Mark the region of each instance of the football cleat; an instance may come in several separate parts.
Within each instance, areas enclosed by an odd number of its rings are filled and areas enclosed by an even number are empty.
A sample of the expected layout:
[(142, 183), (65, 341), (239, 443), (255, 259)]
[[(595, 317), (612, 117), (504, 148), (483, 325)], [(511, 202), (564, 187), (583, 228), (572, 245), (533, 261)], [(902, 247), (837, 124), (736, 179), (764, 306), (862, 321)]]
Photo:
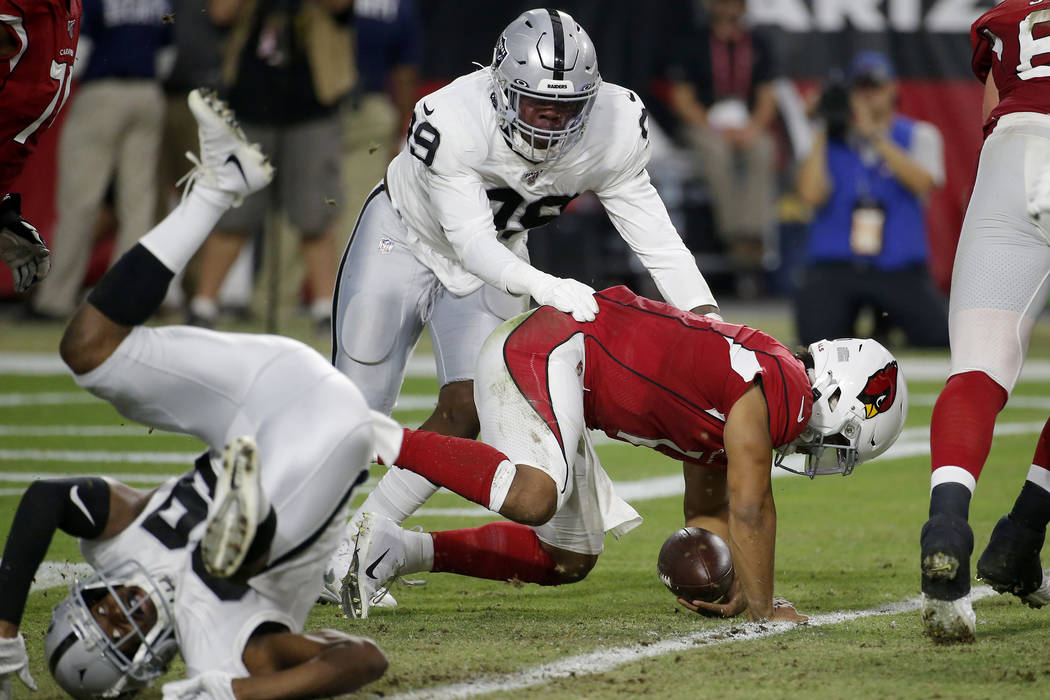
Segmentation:
[[(344, 537), (340, 542), (335, 552), (330, 559), (325, 572), (321, 591), (318, 598), (318, 603), (342, 605), (341, 589), (343, 580), (348, 573), (353, 557), (356, 538), (362, 514), (357, 514), (348, 522)], [(376, 607), (392, 608), (397, 606), (397, 600), (387, 592), (371, 606)]]
[(403, 532), (401, 527), (388, 518), (375, 513), (362, 513), (357, 534), (353, 541), (354, 545), (353, 553), (348, 570), (342, 581), (340, 595), (343, 612), (348, 618), (367, 619), (370, 610), (387, 592), (387, 587), (396, 577), (405, 564), (405, 550)]
[(257, 449), (254, 440), (246, 435), (235, 439), (228, 444), (223, 455), (223, 471), (218, 480), (213, 506), (200, 544), (202, 557), (206, 569), (215, 576), (226, 578), (235, 574), (244, 562), (263, 516), (269, 509), (260, 481)]
[(937, 642), (973, 642), (976, 620), (970, 597), (970, 575), (969, 562), (973, 547), (973, 533), (966, 520), (937, 514), (924, 525), (921, 536), (922, 608), (921, 614), (926, 634)]
[(924, 593), (922, 597), (921, 614), (925, 632), (930, 638), (939, 643), (966, 642), (974, 641), (975, 634), (976, 616), (972, 606), (970, 593), (954, 600), (943, 600), (932, 597)]
[(1040, 554), (1045, 538), (1045, 531), (1041, 532), (1028, 527), (1007, 514), (1000, 518), (992, 533), (989, 543), (977, 562), (977, 577), (999, 593), (1007, 593), (1015, 595), (1031, 607), (1038, 608), (1050, 603), (1050, 579), (1043, 572), (1040, 559)]
[(232, 194), (234, 198), (233, 206), (239, 206), (246, 196), (266, 186), (273, 178), (274, 168), (258, 144), (249, 143), (234, 114), (227, 104), (212, 91), (203, 89), (195, 89), (190, 94), (188, 100), (189, 107), (197, 122), (201, 153), (199, 158), (188, 151), (186, 155), (195, 167), (179, 180), (177, 186), (187, 182), (187, 193), (194, 184), (211, 187)]

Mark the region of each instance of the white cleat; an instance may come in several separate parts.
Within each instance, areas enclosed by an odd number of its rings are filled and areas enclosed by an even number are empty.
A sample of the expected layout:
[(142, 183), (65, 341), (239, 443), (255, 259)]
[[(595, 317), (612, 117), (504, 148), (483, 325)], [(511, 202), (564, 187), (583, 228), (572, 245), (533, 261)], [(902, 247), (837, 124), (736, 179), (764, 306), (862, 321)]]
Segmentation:
[(1040, 608), (1050, 603), (1050, 578), (1044, 573), (1041, 584), (1035, 591), (1022, 596), (1023, 601), (1031, 607), (1036, 608)]
[(227, 104), (212, 91), (203, 89), (194, 89), (188, 97), (189, 108), (197, 121), (201, 153), (199, 158), (191, 153), (185, 154), (196, 166), (181, 179), (178, 184), (188, 181), (187, 192), (194, 183), (215, 188), (234, 195), (234, 206), (238, 206), (246, 196), (265, 187), (273, 178), (274, 168), (257, 144), (249, 143), (234, 114)]
[(974, 641), (975, 635), (976, 616), (972, 604), (971, 596), (968, 592), (965, 596), (952, 601), (942, 600), (923, 594), (922, 601), (921, 615), (926, 634), (936, 642), (945, 643)]
[(348, 618), (363, 619), (368, 617), (369, 611), (387, 592), (386, 586), (395, 579), (405, 564), (405, 551), (403, 531), (393, 520), (374, 513), (362, 513), (350, 564), (341, 585), (340, 596), (344, 613)]
[(236, 573), (244, 562), (264, 513), (268, 508), (259, 477), (258, 456), (256, 445), (251, 437), (241, 436), (228, 443), (223, 455), (223, 471), (218, 480), (213, 506), (200, 545), (203, 562), (207, 570), (215, 576), (226, 578)]
[[(323, 585), (317, 601), (324, 604), (342, 605), (341, 591), (342, 583), (348, 572), (353, 558), (355, 543), (361, 517), (360, 513), (349, 520), (343, 539), (330, 559), (325, 571)], [(387, 590), (371, 607), (392, 608), (397, 606), (397, 600)]]

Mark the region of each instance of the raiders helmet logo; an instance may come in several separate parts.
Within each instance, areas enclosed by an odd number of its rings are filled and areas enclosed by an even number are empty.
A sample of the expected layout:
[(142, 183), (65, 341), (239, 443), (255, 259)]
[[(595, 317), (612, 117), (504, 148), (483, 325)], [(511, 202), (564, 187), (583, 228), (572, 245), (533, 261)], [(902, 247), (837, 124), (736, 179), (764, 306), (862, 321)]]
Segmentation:
[(865, 418), (869, 419), (889, 410), (893, 404), (896, 397), (897, 387), (898, 366), (895, 360), (870, 376), (862, 390), (857, 397), (865, 406)]
[(507, 56), (506, 41), (506, 36), (501, 36), (495, 48), (493, 60), (493, 67), (498, 68), (506, 57)]

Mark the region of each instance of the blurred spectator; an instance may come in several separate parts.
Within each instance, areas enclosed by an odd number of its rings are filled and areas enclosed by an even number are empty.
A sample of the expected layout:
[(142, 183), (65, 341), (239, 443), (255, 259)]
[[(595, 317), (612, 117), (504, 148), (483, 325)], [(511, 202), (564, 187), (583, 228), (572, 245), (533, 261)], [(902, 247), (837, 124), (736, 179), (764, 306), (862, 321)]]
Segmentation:
[(904, 331), (910, 344), (918, 346), (945, 346), (948, 340), (946, 306), (940, 294), (934, 289), (927, 267), (928, 252), (924, 212), (926, 197), (944, 181), (943, 144), (937, 127), (896, 114), (896, 87), (894, 70), (886, 56), (877, 52), (863, 52), (854, 57), (846, 84), (831, 83), (820, 98), (820, 121), (815, 131), (812, 149), (800, 167), (796, 184), (800, 198), (815, 210), (806, 245), (806, 262), (796, 301), (799, 341), (805, 344), (824, 338), (852, 337), (859, 311), (870, 307), (879, 319)]
[[(173, 0), (175, 21), (173, 25), (174, 65), (163, 85), (166, 101), (160, 155), (157, 164), (158, 191), (156, 221), (163, 219), (179, 199), (177, 181), (193, 167), (186, 156), (186, 152), (196, 152), (198, 148), (197, 124), (189, 110), (187, 100), (190, 91), (199, 87), (220, 89), (222, 80), (222, 43), (226, 32), (211, 21), (207, 9), (208, 0)], [(198, 260), (196, 255), (186, 269), (179, 272), (170, 286), (164, 305), (169, 309), (182, 309), (185, 305), (183, 275), (195, 280)]]
[(96, 215), (111, 179), (115, 181), (116, 213), (119, 223), (115, 258), (131, 247), (141, 232), (149, 230), (154, 222), (156, 195), (156, 169), (164, 107), (158, 76), (170, 69), (170, 0), (139, 0), (135, 2), (106, 2), (102, 0), (84, 0), (82, 24), (73, 77), (81, 80), (62, 130), (58, 149), (57, 222), (51, 243), (54, 255), (52, 271), (33, 300), (33, 316), (63, 318), (73, 312), (93, 244)]
[(353, 85), (354, 71), (349, 25), (351, 0), (210, 0), (209, 12), (216, 25), (231, 27), (224, 55), (223, 74), (230, 102), (251, 141), (260, 143), (276, 166), (276, 177), (271, 186), (247, 198), (242, 206), (227, 213), (202, 248), (197, 289), (189, 307), (189, 321), (199, 325), (212, 325), (218, 313), (217, 297), (223, 281), (247, 240), (263, 231), (271, 204), (281, 206), (301, 235), (301, 249), (306, 277), (313, 294), (311, 315), (321, 329), (330, 323), (337, 251), (333, 224), (342, 194), (341, 165), (343, 130), (337, 106)]
[(157, 219), (163, 219), (171, 207), (171, 199), (176, 193), (175, 182), (192, 167), (185, 154), (198, 149), (197, 125), (188, 108), (187, 99), (190, 91), (199, 87), (217, 89), (221, 87), (223, 30), (213, 24), (207, 12), (207, 0), (173, 0), (175, 21), (173, 25), (174, 65), (163, 85), (166, 99), (166, 106), (161, 151), (158, 163), (159, 197)]
[(775, 226), (775, 142), (769, 130), (776, 116), (776, 102), (772, 85), (776, 70), (771, 43), (765, 35), (749, 28), (745, 22), (746, 0), (703, 0), (709, 22), (678, 43), (683, 49), (670, 65), (672, 111), (682, 124), (682, 135), (693, 152), (698, 172), (704, 176), (712, 194), (717, 232), (725, 244), (735, 268), (752, 271), (761, 265), (766, 240)]
[(404, 131), (410, 119), (417, 95), (422, 47), (422, 29), (416, 0), (354, 0), (358, 84), (346, 102), (344, 112), (347, 194), (344, 210), (343, 234), (348, 236), (360, 207), (375, 184), (382, 179), (387, 165), (404, 143)]

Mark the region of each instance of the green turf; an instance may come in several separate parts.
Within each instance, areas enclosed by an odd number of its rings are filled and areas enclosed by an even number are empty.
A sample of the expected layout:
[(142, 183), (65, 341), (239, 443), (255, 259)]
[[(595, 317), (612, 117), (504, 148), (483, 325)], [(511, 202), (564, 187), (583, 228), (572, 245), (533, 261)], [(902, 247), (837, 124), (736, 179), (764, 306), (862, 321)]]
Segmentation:
[[(646, 522), (618, 543), (611, 538), (594, 571), (582, 583), (556, 588), (474, 580), (450, 575), (428, 575), (425, 588), (395, 588), (400, 608), (375, 611), (369, 621), (346, 621), (334, 607), (315, 607), (308, 626), (333, 627), (374, 637), (392, 660), (387, 675), (363, 694), (391, 694), (503, 674), (602, 649), (657, 642), (708, 630), (732, 630), (736, 624), (699, 617), (680, 609), (655, 575), (655, 557), (664, 538), (681, 524), (681, 499), (674, 497), (636, 503)], [(582, 674), (492, 696), (522, 698), (609, 698), (645, 695), (657, 698), (928, 698), (1045, 697), (1050, 665), (1045, 643), (1049, 611), (1032, 611), (1010, 598), (995, 596), (977, 602), (979, 642), (970, 646), (937, 648), (922, 636), (917, 612), (873, 617), (828, 626), (801, 628), (765, 639), (733, 642), (665, 654), (594, 675)], [(863, 465), (851, 477), (785, 478), (773, 481), (778, 511), (777, 592), (809, 614), (865, 609), (914, 598), (918, 593), (918, 533), (926, 515), (929, 475), (927, 456)], [(1029, 465), (1036, 434), (997, 437), (970, 514), (979, 551), (997, 518), (1009, 508)], [(141, 430), (137, 435), (110, 437), (27, 437), (0, 435), (2, 449), (191, 452), (201, 447), (195, 440)], [(0, 426), (118, 426), (126, 423), (105, 403), (85, 401), (42, 406), (0, 407)], [(42, 642), (49, 610), (63, 594), (60, 588), (31, 595), (24, 625), (39, 693), (15, 695), (44, 700), (59, 697), (45, 667)], [(621, 444), (599, 447), (603, 463), (615, 480), (629, 480), (676, 473), (679, 465), (654, 452)], [(3, 460), (2, 472), (178, 473), (179, 465)], [(0, 393), (79, 392), (69, 377), (0, 377)], [(476, 526), (482, 518), (421, 516), (408, 521), (429, 530)], [(74, 541), (59, 534), (49, 550), (48, 560), (80, 560)], [(1007, 407), (999, 422), (1039, 422), (1045, 410)], [(0, 533), (7, 533), (18, 497), (0, 496)], [(908, 427), (927, 426), (932, 406), (915, 404), (909, 414)], [(470, 504), (441, 492), (427, 508), (463, 508)], [(434, 395), (433, 380), (409, 379), (407, 394)], [(935, 396), (941, 383), (916, 381), (909, 386), (913, 396)], [(1045, 384), (1022, 383), (1016, 396), (1046, 397)], [(398, 412), (397, 417), (406, 424), (422, 421), (427, 411)], [(143, 697), (159, 698), (159, 690), (150, 690)], [(24, 486), (24, 482), (6, 482), (5, 488)]]

